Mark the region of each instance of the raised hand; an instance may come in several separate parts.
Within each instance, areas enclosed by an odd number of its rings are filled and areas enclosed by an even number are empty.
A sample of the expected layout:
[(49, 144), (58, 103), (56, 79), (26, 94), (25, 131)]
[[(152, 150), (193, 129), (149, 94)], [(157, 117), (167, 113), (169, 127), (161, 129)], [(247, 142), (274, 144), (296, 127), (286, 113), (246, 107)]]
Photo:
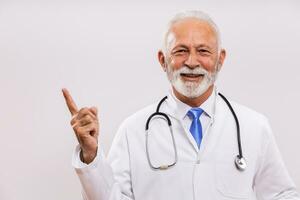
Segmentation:
[(72, 118), (70, 122), (79, 143), (82, 151), (80, 156), (82, 161), (88, 164), (93, 161), (97, 154), (98, 142), (99, 128), (99, 124), (97, 114), (97, 107), (89, 107), (91, 108), (86, 107), (82, 108), (79, 111), (75, 103), (68, 90), (64, 88), (62, 92), (69, 110), (72, 116)]

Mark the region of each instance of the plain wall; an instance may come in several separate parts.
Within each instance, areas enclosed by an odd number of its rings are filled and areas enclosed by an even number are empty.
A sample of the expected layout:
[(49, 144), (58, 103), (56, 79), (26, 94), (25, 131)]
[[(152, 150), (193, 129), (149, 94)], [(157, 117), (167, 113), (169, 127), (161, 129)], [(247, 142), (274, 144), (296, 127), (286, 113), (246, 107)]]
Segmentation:
[(122, 120), (139, 109), (159, 99), (169, 91), (169, 84), (157, 60), (157, 52), (161, 45), (161, 37), (167, 21), (176, 11), (188, 9), (200, 9), (210, 14), (219, 26), (227, 56), (217, 84), (219, 89), (228, 97), (266, 115), (269, 119), (285, 163), (296, 185), (300, 187), (299, 131), (300, 73), (299, 49), (300, 41), (300, 4), (296, 1), (228, 1), (221, 3), (217, 1), (180, 1), (173, 0), (144, 2), (136, 1), (66, 1), (0, 1), (0, 137), (0, 199), (11, 200), (51, 200), (80, 199), (80, 184), (71, 165), (71, 155), (77, 143), (69, 123), (70, 116), (61, 93), (61, 87), (68, 87), (79, 107), (96, 105), (99, 109), (101, 123), (100, 138), (100, 147), (108, 151), (115, 133)]

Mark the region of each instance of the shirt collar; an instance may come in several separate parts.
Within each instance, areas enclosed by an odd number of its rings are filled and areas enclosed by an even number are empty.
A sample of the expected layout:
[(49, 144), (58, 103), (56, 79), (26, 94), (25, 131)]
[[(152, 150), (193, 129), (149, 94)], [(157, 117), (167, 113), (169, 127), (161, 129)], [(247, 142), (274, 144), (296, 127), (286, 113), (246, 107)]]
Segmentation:
[[(183, 120), (185, 117), (187, 113), (192, 107), (184, 103), (177, 98), (174, 93), (172, 89), (171, 89), (168, 96), (168, 104), (174, 109), (174, 113), (178, 119)], [(216, 91), (215, 86), (214, 86), (212, 94), (208, 97), (209, 98), (198, 107), (201, 108), (207, 116), (211, 118), (213, 117), (213, 113), (215, 102)]]

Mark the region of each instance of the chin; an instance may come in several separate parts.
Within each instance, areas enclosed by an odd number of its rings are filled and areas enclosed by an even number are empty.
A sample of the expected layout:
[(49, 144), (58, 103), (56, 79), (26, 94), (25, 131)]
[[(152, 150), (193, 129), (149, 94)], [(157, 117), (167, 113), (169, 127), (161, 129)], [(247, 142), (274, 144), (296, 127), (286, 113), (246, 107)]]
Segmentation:
[(179, 93), (184, 96), (188, 98), (193, 99), (197, 98), (203, 95), (210, 87), (211, 86), (206, 84), (202, 84), (191, 82), (184, 82), (186, 83), (180, 82), (182, 83), (174, 83), (173, 86), (176, 90)]
[(189, 99), (194, 99), (199, 97), (205, 94), (214, 84), (215, 77), (213, 76), (207, 76), (209, 75), (205, 76), (200, 80), (198, 81), (192, 81), (184, 80), (179, 76), (169, 76), (169, 78), (170, 82), (175, 90), (180, 94), (185, 97)]
[(201, 96), (203, 94), (193, 93), (192, 91), (192, 93), (184, 95), (186, 97), (190, 99), (195, 99)]

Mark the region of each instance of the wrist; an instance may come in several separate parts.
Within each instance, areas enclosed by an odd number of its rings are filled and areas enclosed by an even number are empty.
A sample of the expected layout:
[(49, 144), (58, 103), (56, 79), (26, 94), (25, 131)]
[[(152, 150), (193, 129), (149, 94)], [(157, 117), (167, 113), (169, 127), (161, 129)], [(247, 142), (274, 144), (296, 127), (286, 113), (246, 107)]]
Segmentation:
[(92, 151), (86, 151), (82, 149), (81, 148), (80, 155), (80, 160), (85, 163), (88, 164), (89, 164), (94, 160), (97, 155), (97, 147), (96, 150)]

